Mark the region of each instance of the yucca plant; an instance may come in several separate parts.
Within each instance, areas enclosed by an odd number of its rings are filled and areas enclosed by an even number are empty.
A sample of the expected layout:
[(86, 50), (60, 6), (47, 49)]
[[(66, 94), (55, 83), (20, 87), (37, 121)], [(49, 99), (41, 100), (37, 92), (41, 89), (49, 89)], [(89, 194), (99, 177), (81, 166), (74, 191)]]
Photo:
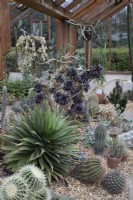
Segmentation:
[(2, 149), (5, 154), (4, 160), (10, 170), (15, 171), (26, 164), (33, 164), (39, 167), (44, 171), (46, 175), (50, 184), (52, 178), (57, 180), (62, 177), (69, 172), (70, 167), (74, 160), (75, 156), (77, 156), (77, 151), (73, 144), (75, 143), (78, 137), (76, 126), (72, 126), (68, 120), (60, 114), (57, 114), (56, 112), (52, 112), (47, 107), (45, 113), (39, 106), (33, 109), (35, 110), (30, 110), (28, 115), (21, 116), (21, 120), (14, 122), (9, 128), (6, 135), (4, 135), (2, 139), (6, 142)]

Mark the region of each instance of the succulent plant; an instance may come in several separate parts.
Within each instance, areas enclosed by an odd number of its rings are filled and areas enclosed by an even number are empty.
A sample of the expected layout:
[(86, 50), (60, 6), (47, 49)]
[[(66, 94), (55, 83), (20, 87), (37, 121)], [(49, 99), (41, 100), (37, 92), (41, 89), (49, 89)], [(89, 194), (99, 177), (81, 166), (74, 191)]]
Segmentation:
[(46, 186), (46, 178), (44, 174), (39, 168), (34, 166), (35, 165), (27, 165), (23, 167), (19, 170), (19, 174), (21, 178), (22, 177), (27, 184), (30, 190), (36, 191), (37, 190), (44, 186)]
[(3, 151), (6, 155), (5, 154), (4, 160), (8, 167), (13, 171), (15, 171), (28, 163), (38, 166), (42, 171), (44, 171), (49, 182), (51, 182), (52, 177), (57, 180), (58, 178), (62, 178), (64, 174), (66, 174), (69, 172), (71, 164), (74, 162), (74, 158), (77, 154), (77, 150), (72, 144), (77, 141), (78, 137), (77, 130), (77, 126), (72, 126), (69, 121), (60, 114), (58, 114), (55, 112), (51, 112), (48, 107), (44, 112), (41, 107), (36, 107), (30, 111), (28, 115), (21, 116), (21, 118), (19, 121), (15, 121), (9, 128), (7, 133), (3, 136), (2, 140), (5, 141), (5, 145), (2, 147)]
[(33, 99), (35, 96), (35, 88), (30, 88), (28, 93), (28, 97), (29, 99)]
[(32, 200), (51, 200), (51, 194), (49, 189), (45, 187), (44, 187), (40, 189), (36, 191), (37, 190), (32, 191), (30, 195), (29, 194), (29, 199)]
[(102, 184), (105, 190), (106, 190), (111, 194), (117, 194), (122, 193), (123, 190), (125, 186), (125, 179), (121, 174), (116, 171), (111, 171), (111, 173), (110, 171), (102, 182)]
[(120, 158), (124, 153), (126, 149), (126, 144), (124, 140), (125, 139), (119, 138), (115, 138), (110, 141), (109, 150), (109, 154), (111, 157)]
[(103, 153), (105, 147), (106, 135), (106, 129), (104, 125), (101, 124), (97, 126), (94, 135), (95, 133), (95, 137), (94, 148), (96, 154), (99, 155)]
[(96, 156), (94, 157), (90, 157), (88, 160), (77, 165), (72, 172), (72, 175), (74, 178), (84, 182), (91, 183), (99, 183), (105, 176), (107, 172), (107, 165), (105, 160), (101, 157)]
[(10, 177), (5, 180), (1, 186), (1, 199), (4, 200), (26, 200), (28, 196), (29, 192), (28, 186), (25, 182), (21, 177), (17, 175), (14, 175)]
[(93, 118), (97, 116), (95, 115), (98, 115), (100, 111), (99, 102), (97, 95), (93, 94), (92, 94), (90, 95), (89, 96), (87, 102), (87, 106), (90, 114)]

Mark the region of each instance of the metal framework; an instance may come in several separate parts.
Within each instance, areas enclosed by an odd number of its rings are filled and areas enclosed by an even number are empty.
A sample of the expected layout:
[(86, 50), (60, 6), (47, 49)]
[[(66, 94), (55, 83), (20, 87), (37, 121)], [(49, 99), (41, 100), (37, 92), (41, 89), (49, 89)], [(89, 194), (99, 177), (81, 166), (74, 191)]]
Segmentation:
[[(84, 26), (88, 26), (94, 23), (98, 20), (103, 21), (111, 17), (132, 2), (132, 0), (0, 0), (0, 79), (4, 78), (4, 67), (3, 56), (9, 51), (10, 47), (10, 23), (11, 27), (21, 19), (23, 19), (27, 17), (35, 11), (35, 10), (43, 13), (49, 16), (56, 18), (56, 34), (61, 37), (57, 37), (56, 44), (57, 48), (68, 43), (72, 46), (71, 51), (72, 54), (76, 48), (76, 28), (73, 24), (68, 24), (66, 21), (70, 20), (76, 23), (82, 24)], [(92, 43), (89, 38), (89, 41), (86, 41), (86, 65), (89, 69), (91, 62), (91, 49)], [(10, 13), (15, 9), (18, 11), (13, 15)], [(10, 20), (8, 19), (10, 15)]]

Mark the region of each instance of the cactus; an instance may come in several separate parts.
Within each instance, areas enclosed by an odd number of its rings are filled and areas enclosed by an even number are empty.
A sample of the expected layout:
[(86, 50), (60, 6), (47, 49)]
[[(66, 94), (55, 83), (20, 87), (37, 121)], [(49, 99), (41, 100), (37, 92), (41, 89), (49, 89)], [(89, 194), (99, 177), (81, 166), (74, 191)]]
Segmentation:
[(19, 172), (19, 174), (24, 180), (27, 184), (30, 190), (37, 190), (44, 186), (46, 186), (46, 178), (44, 174), (39, 168), (32, 165), (27, 165), (23, 167), (22, 167)]
[(97, 95), (93, 94), (91, 94), (90, 96), (89, 94), (88, 100), (87, 104), (88, 102), (88, 107), (87, 105), (90, 114), (92, 117), (92, 118), (96, 117), (99, 113), (100, 112), (99, 101)]
[(30, 88), (28, 93), (28, 97), (29, 99), (33, 99), (35, 96), (35, 89), (34, 88)]
[(102, 184), (105, 190), (106, 190), (111, 194), (120, 194), (123, 190), (125, 186), (125, 178), (116, 171), (111, 171), (111, 173), (110, 171), (102, 182)]
[(101, 124), (97, 126), (94, 135), (95, 133), (95, 140), (94, 145), (95, 153), (100, 155), (101, 154), (103, 153), (105, 147), (106, 135), (106, 129), (104, 125)]
[(36, 190), (31, 193), (29, 197), (30, 200), (51, 200), (51, 194), (49, 189), (45, 187), (41, 188), (41, 189), (36, 191)]
[(1, 197), (0, 199), (5, 200), (26, 200), (28, 196), (29, 193), (28, 186), (22, 178), (17, 175), (15, 175), (10, 177), (5, 180), (1, 187)]
[(86, 183), (99, 183), (103, 178), (106, 174), (107, 170), (107, 166), (106, 161), (102, 158), (97, 156), (95, 157), (91, 157), (85, 162), (83, 162), (77, 165), (74, 169), (72, 173), (72, 176), (76, 179), (77, 179)]
[(124, 140), (119, 138), (115, 138), (117, 139), (112, 139), (114, 140), (110, 141), (109, 150), (109, 154), (111, 157), (120, 158), (124, 153), (126, 148), (126, 144)]
[(1, 128), (2, 130), (4, 124), (3, 121), (4, 123), (4, 118), (6, 113), (7, 99), (7, 88), (5, 85), (2, 90), (2, 110), (1, 123)]
[(128, 100), (126, 95), (123, 93), (122, 88), (119, 84), (119, 83), (118, 79), (116, 82), (116, 86), (117, 87), (113, 88), (113, 92), (110, 93), (109, 97), (108, 97), (110, 102), (115, 106), (116, 110), (116, 111), (120, 112), (120, 114), (125, 111), (126, 105)]

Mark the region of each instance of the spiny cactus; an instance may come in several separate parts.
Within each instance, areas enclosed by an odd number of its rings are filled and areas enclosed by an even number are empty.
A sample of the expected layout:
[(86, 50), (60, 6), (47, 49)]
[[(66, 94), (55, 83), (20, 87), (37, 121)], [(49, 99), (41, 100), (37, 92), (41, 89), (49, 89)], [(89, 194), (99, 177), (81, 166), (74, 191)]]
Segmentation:
[(106, 190), (111, 194), (118, 194), (122, 192), (125, 186), (125, 178), (116, 171), (111, 171), (111, 173), (110, 171), (102, 182), (102, 184), (105, 190)]
[(93, 183), (99, 183), (105, 176), (107, 172), (107, 166), (106, 162), (103, 158), (96, 156), (95, 157), (91, 157), (85, 162), (83, 162), (77, 165), (74, 170), (73, 169), (72, 175), (74, 178), (84, 182)]
[(34, 88), (30, 88), (28, 93), (28, 97), (29, 99), (33, 99), (35, 96), (35, 89)]
[(20, 176), (16, 175), (10, 177), (5, 180), (1, 187), (1, 199), (4, 200), (26, 200), (28, 196), (28, 186), (25, 182)]
[(44, 174), (39, 168), (34, 166), (35, 165), (27, 165), (23, 167), (22, 167), (19, 172), (19, 174), (24, 180), (27, 184), (29, 188), (29, 189), (33, 190), (37, 190), (44, 186), (46, 186), (46, 178)]
[(98, 155), (102, 154), (104, 150), (105, 146), (106, 136), (106, 129), (104, 125), (101, 124), (97, 126), (94, 134), (95, 136), (95, 140), (94, 145), (95, 153)]
[(92, 117), (96, 117), (97, 113), (98, 115), (100, 111), (99, 102), (97, 95), (93, 94), (89, 95), (87, 102), (88, 100), (87, 104), (88, 102), (88, 107), (87, 105), (90, 114)]
[(6, 112), (7, 100), (7, 88), (5, 85), (2, 90), (2, 109), (1, 107), (2, 111), (1, 122), (1, 129), (3, 127), (3, 123)]
[(120, 158), (124, 153), (126, 149), (126, 144), (124, 140), (120, 138), (115, 138), (117, 139), (112, 139), (114, 140), (110, 141), (109, 150), (109, 154), (111, 157)]
[(51, 194), (49, 189), (45, 187), (41, 188), (40, 190), (34, 191), (33, 191), (29, 197), (30, 200), (51, 200)]

